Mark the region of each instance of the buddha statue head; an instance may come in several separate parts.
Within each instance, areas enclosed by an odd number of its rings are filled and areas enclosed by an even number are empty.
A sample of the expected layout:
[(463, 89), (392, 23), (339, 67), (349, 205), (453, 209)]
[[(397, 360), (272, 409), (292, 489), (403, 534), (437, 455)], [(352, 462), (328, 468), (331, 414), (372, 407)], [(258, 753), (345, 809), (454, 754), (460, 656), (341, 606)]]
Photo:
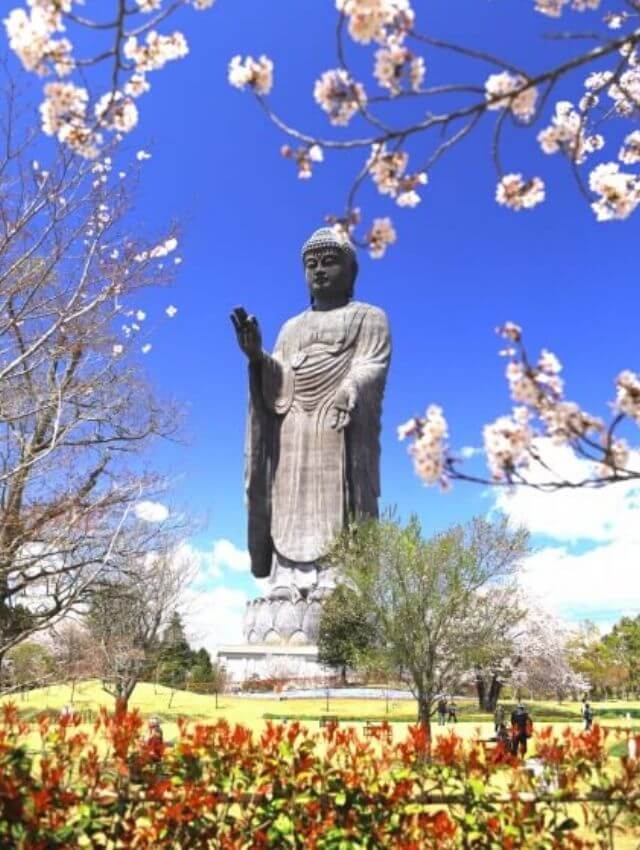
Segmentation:
[(309, 288), (312, 306), (317, 309), (329, 309), (345, 305), (353, 296), (358, 267), (355, 249), (352, 244), (346, 237), (342, 237), (330, 227), (324, 227), (315, 231), (302, 247), (302, 258), (306, 280)]

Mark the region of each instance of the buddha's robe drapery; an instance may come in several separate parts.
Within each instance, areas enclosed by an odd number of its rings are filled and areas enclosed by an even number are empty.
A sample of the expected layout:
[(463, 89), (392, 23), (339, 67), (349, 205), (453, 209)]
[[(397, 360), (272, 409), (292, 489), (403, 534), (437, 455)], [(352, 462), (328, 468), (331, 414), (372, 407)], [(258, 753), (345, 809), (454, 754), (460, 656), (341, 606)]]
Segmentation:
[[(246, 458), (246, 479), (249, 515), (249, 546), (254, 576), (263, 577), (270, 575), (274, 552), (283, 561), (296, 565), (316, 562), (329, 552), (333, 540), (351, 517), (377, 517), (379, 490), (379, 442), (381, 407), (391, 348), (387, 319), (381, 309), (355, 301), (343, 307), (327, 311), (308, 310), (288, 321), (281, 330), (272, 356), (264, 355), (260, 362), (250, 367), (251, 396)], [(330, 426), (336, 394), (345, 387), (352, 391), (356, 402), (349, 426), (341, 432)]]

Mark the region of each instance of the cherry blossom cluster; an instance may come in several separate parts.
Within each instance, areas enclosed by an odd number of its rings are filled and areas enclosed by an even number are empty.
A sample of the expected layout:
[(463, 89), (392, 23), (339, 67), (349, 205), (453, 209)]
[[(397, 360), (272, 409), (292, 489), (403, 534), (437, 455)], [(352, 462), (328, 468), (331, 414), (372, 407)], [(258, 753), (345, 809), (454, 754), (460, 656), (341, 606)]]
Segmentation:
[(535, 86), (528, 85), (528, 81), (524, 76), (513, 74), (507, 71), (490, 75), (485, 82), (485, 88), (488, 110), (509, 109), (515, 117), (525, 122), (531, 121), (535, 113), (538, 94)]
[(614, 162), (600, 164), (594, 168), (589, 177), (589, 188), (599, 197), (591, 205), (599, 221), (606, 221), (616, 219), (626, 219), (636, 208), (640, 202), (640, 175), (620, 171), (620, 166)]
[(407, 153), (403, 151), (388, 151), (384, 145), (373, 145), (371, 154), (368, 164), (368, 169), (374, 183), (381, 194), (391, 196), (399, 206), (416, 206), (421, 200), (416, 190), (421, 185), (426, 185), (428, 181), (427, 173), (423, 172), (412, 174), (405, 174), (409, 158)]
[(361, 223), (361, 211), (359, 207), (355, 207), (350, 210), (348, 216), (342, 217), (334, 215), (325, 216), (326, 223), (333, 228), (339, 239), (347, 239), (353, 244), (367, 250), (372, 259), (379, 259), (384, 256), (388, 246), (395, 243), (397, 235), (391, 219), (387, 217), (374, 219), (362, 238), (358, 236), (357, 229)]
[(383, 257), (386, 251), (388, 246), (396, 242), (397, 234), (389, 217), (375, 218), (366, 238), (370, 255), (374, 259), (379, 259)]
[(617, 391), (616, 402), (616, 409), (633, 419), (640, 426), (640, 376), (629, 370), (625, 370), (619, 374), (616, 380), (616, 387)]
[[(25, 70), (38, 76), (54, 78), (44, 85), (44, 99), (41, 105), (42, 129), (79, 155), (89, 158), (97, 157), (107, 140), (106, 134), (118, 138), (134, 129), (138, 123), (139, 113), (136, 99), (151, 89), (147, 74), (165, 67), (167, 63), (188, 55), (187, 41), (181, 32), (163, 34), (156, 28), (181, 6), (190, 6), (197, 10), (209, 9), (215, 0), (138, 0), (130, 6), (115, 0), (24, 0), (23, 4), (10, 10), (4, 20), (10, 49), (18, 56)], [(102, 65), (105, 69), (102, 92), (90, 90), (86, 83), (86, 69)], [(111, 41), (105, 47), (105, 34)], [(87, 49), (89, 55), (79, 55)], [(79, 81), (71, 80), (75, 74)]]
[(273, 85), (273, 62), (267, 57), (263, 55), (258, 59), (248, 56), (243, 59), (240, 55), (235, 55), (229, 63), (228, 78), (229, 82), (232, 86), (241, 90), (247, 87), (251, 88), (257, 95), (265, 95), (269, 93)]
[(336, 126), (346, 126), (354, 115), (366, 104), (367, 98), (363, 85), (351, 79), (347, 71), (343, 69), (335, 69), (324, 72), (316, 82), (314, 88), (314, 99), (327, 114), (330, 122)]
[[(499, 417), (483, 428), (483, 450), (490, 477), (466, 474), (460, 467), (461, 460), (447, 447), (448, 429), (441, 407), (429, 406), (426, 418), (413, 418), (398, 428), (399, 439), (413, 438), (410, 450), (417, 474), (427, 484), (446, 482), (451, 479), (468, 480), (484, 483), (523, 484), (551, 490), (567, 486), (590, 486), (602, 482), (640, 478), (640, 469), (632, 468), (632, 451), (626, 439), (619, 436), (618, 429), (625, 418), (640, 426), (640, 375), (629, 370), (621, 371), (616, 380), (616, 397), (612, 404), (613, 418), (610, 424), (584, 410), (576, 402), (565, 399), (561, 363), (551, 351), (543, 350), (535, 363), (531, 362), (523, 345), (521, 328), (512, 322), (496, 329), (508, 346), (499, 353), (508, 358), (506, 377), (514, 407), (511, 414)], [(540, 448), (545, 439), (553, 445), (570, 447), (578, 457), (588, 461), (591, 476), (580, 482), (565, 482), (541, 461)], [(461, 458), (469, 458), (481, 452), (475, 449), (460, 452)]]
[(441, 408), (436, 405), (431, 405), (427, 410), (424, 418), (413, 418), (397, 428), (400, 441), (411, 436), (413, 441), (409, 447), (409, 452), (413, 459), (415, 469), (419, 477), (427, 484), (439, 484), (445, 489), (448, 485), (448, 476), (446, 468), (447, 456), (448, 425)]
[(514, 210), (531, 209), (543, 201), (545, 197), (545, 187), (541, 178), (536, 177), (526, 180), (518, 173), (504, 175), (499, 181), (496, 190), (496, 199), (498, 203)]
[(374, 76), (382, 88), (387, 89), (395, 96), (403, 90), (403, 84), (406, 84), (409, 89), (415, 92), (419, 91), (425, 78), (426, 70), (424, 57), (414, 55), (405, 44), (391, 42), (388, 46), (377, 50), (375, 56)]
[(619, 160), (623, 163), (629, 165), (640, 163), (640, 131), (634, 131), (628, 135), (627, 135), (621, 148), (618, 155)]
[(497, 481), (506, 478), (516, 470), (520, 470), (527, 467), (530, 462), (533, 433), (530, 426), (531, 415), (528, 409), (522, 405), (514, 408), (511, 416), (504, 416), (500, 417), (492, 423), (485, 426), (483, 431), (484, 447), (488, 466), (493, 479)]
[(413, 25), (415, 18), (414, 13), (408, 0), (336, 0), (336, 8), (347, 18), (349, 34), (354, 41), (365, 45), (374, 42), (385, 45), (392, 37), (400, 42)]
[(604, 145), (604, 137), (600, 134), (586, 135), (584, 127), (584, 118), (574, 109), (573, 104), (567, 101), (563, 101), (556, 104), (555, 113), (550, 124), (537, 135), (542, 151), (547, 154), (561, 152), (567, 155), (570, 159), (578, 164), (582, 164), (590, 153), (600, 150)]
[(322, 162), (324, 158), (322, 149), (319, 145), (315, 144), (310, 146), (302, 146), (295, 148), (288, 145), (283, 145), (281, 149), (282, 156), (294, 160), (298, 169), (298, 177), (301, 179), (309, 179), (312, 175), (313, 164)]
[(557, 18), (561, 16), (566, 7), (579, 12), (590, 10), (596, 10), (600, 5), (600, 0), (535, 0), (535, 6), (536, 10), (548, 16)]
[[(640, 116), (640, 0), (612, 0), (615, 9), (601, 10), (599, 0), (531, 0), (531, 10), (556, 19), (566, 10), (591, 14), (593, 24), (588, 34), (561, 31), (558, 38), (573, 51), (556, 54), (553, 40), (547, 43), (548, 66), (532, 71), (484, 50), (482, 45), (452, 43), (438, 33), (422, 30), (409, 0), (335, 0), (338, 16), (336, 60), (316, 79), (312, 95), (334, 128), (354, 128), (348, 133), (320, 135), (299, 129), (262, 100), (266, 116), (295, 143), (284, 147), (299, 164), (299, 176), (309, 176), (312, 161), (304, 153), (319, 145), (325, 158), (337, 152), (360, 159), (351, 185), (346, 188), (346, 207), (339, 220), (348, 220), (370, 175), (380, 194), (402, 206), (416, 206), (440, 159), (470, 136), (482, 120), (493, 122), (492, 158), (497, 173), (496, 202), (510, 211), (532, 210), (554, 195), (548, 179), (534, 168), (507, 162), (504, 149), (513, 132), (532, 132), (542, 154), (565, 156), (582, 196), (586, 197), (598, 222), (627, 218), (640, 204), (639, 174), (629, 167), (640, 163), (640, 131), (628, 125)], [(371, 52), (370, 75), (383, 94), (374, 94), (360, 62), (357, 74), (352, 70), (350, 51), (366, 48)], [(433, 78), (443, 64), (430, 59), (441, 51), (461, 63), (453, 78)], [(249, 86), (258, 95), (266, 93), (250, 72)], [(239, 68), (231, 84), (247, 88)], [(607, 130), (611, 125), (618, 156), (612, 149)], [(413, 174), (407, 173), (409, 159), (420, 164)], [(376, 240), (372, 256), (381, 257), (384, 253)], [(394, 118), (395, 103), (402, 100), (404, 109)], [(563, 99), (553, 97), (562, 84)], [(430, 67), (429, 84), (425, 85), (426, 67)], [(371, 245), (364, 236), (355, 242)], [(597, 161), (603, 150), (607, 161)]]

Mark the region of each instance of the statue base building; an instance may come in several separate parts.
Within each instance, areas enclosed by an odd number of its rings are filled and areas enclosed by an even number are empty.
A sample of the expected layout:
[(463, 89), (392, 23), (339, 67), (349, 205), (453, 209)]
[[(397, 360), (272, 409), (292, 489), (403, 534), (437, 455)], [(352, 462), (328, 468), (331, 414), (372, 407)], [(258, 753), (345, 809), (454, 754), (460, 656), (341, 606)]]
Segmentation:
[(254, 678), (261, 679), (316, 680), (326, 678), (330, 671), (318, 662), (317, 638), (322, 601), (318, 598), (300, 597), (294, 601), (290, 598), (261, 597), (249, 601), (246, 607), (243, 626), (244, 644), (219, 648), (218, 659), (225, 668), (232, 683), (240, 683)]
[(231, 684), (238, 684), (253, 679), (286, 679), (304, 681), (323, 680), (332, 672), (319, 663), (317, 646), (307, 645), (255, 644), (237, 646), (223, 646), (218, 649), (218, 660), (225, 668)]

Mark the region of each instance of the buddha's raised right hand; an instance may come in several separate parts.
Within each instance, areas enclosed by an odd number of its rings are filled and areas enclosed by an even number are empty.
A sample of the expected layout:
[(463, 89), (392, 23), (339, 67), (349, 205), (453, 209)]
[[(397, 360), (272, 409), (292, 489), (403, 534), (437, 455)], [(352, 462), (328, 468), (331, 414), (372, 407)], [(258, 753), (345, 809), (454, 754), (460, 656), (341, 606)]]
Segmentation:
[(256, 362), (260, 359), (262, 352), (262, 337), (256, 317), (252, 315), (248, 315), (245, 309), (241, 306), (235, 308), (230, 315), (231, 320), (237, 336), (239, 346), (243, 352), (251, 362)]

